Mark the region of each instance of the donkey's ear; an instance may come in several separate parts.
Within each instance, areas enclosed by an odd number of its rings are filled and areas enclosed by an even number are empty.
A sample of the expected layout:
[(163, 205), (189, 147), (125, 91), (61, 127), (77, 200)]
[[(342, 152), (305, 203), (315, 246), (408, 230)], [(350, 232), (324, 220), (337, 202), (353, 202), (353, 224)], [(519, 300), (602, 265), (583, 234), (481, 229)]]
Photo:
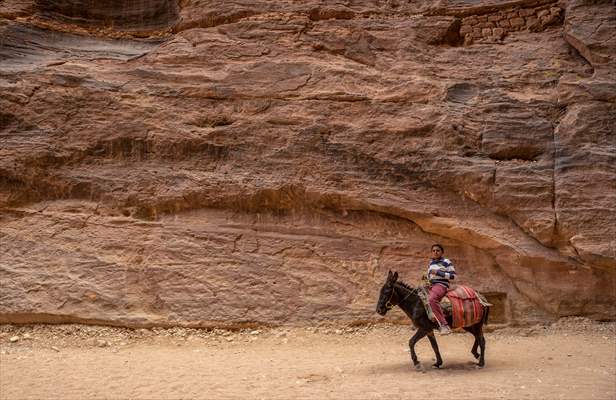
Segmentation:
[(393, 278), (393, 274), (391, 270), (389, 270), (387, 278), (387, 281), (389, 281)]
[(398, 278), (398, 274), (396, 271), (393, 276), (393, 282), (396, 282)]

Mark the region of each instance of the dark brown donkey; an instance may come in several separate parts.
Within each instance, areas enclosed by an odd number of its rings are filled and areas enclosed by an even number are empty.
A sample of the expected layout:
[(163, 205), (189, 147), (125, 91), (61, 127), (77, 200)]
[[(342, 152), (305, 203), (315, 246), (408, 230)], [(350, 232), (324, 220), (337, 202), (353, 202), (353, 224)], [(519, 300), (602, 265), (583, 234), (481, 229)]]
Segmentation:
[[(413, 364), (417, 370), (421, 368), (414, 347), (417, 342), (427, 335), (436, 356), (436, 363), (432, 366), (439, 369), (442, 364), (442, 360), (433, 330), (439, 328), (438, 324), (430, 319), (420, 298), (417, 293), (417, 288), (412, 288), (403, 282), (397, 281), (398, 273), (389, 271), (387, 279), (380, 292), (380, 296), (376, 308), (377, 313), (383, 316), (392, 308), (398, 306), (405, 312), (417, 329), (417, 331), (409, 341), (410, 352)], [(487, 323), (489, 311), (489, 307), (484, 307), (481, 321), (473, 325), (462, 328), (475, 336), (475, 340), (471, 352), (478, 361), (477, 367), (483, 368), (485, 364), (485, 339), (483, 335), (483, 325)], [(449, 325), (452, 325), (452, 316), (447, 314), (446, 318)], [(477, 352), (478, 346), (482, 352)]]

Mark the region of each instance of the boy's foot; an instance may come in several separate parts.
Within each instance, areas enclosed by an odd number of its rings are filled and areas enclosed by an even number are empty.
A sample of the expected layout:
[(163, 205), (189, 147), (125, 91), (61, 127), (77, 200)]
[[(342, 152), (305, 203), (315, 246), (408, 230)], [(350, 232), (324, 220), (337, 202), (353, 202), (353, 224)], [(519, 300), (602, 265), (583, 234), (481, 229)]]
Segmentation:
[(439, 334), (442, 335), (447, 335), (452, 333), (452, 332), (448, 325), (444, 325), (439, 328)]

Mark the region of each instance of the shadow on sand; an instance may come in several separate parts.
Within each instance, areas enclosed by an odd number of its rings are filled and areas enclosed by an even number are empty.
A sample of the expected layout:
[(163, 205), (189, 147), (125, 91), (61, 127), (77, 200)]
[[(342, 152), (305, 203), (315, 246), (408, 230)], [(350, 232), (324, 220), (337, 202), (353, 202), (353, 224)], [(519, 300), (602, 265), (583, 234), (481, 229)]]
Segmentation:
[(445, 373), (449, 375), (462, 375), (479, 373), (483, 370), (492, 370), (496, 369), (500, 370), (507, 369), (506, 363), (501, 360), (496, 360), (492, 361), (483, 368), (479, 368), (476, 361), (470, 361), (454, 360), (450, 362), (445, 362), (441, 368), (432, 368), (433, 360), (426, 360), (420, 363), (421, 368), (417, 369), (409, 362), (402, 363), (398, 362), (386, 363), (375, 363), (366, 367), (365, 372), (368, 374), (380, 373), (387, 374), (394, 374), (415, 372), (440, 374)]

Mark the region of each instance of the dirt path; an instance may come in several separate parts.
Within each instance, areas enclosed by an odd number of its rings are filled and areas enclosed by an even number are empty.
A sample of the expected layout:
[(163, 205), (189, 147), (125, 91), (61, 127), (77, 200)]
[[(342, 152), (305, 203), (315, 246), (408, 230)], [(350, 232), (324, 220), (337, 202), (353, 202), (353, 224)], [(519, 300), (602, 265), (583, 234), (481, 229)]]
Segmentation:
[(235, 332), (176, 329), (136, 330), (72, 325), (58, 326), (0, 327), (0, 399), (185, 399), (189, 398), (212, 399), (243, 398), (254, 399), (390, 399), (407, 398), (441, 399), (462, 397), (470, 399), (616, 399), (616, 337), (614, 324), (598, 324), (578, 319), (546, 327), (501, 330), (487, 334), (487, 367), (476, 370), (470, 351), (472, 336), (461, 333), (439, 338), (445, 369), (431, 370), (432, 352), (427, 340), (420, 342), (416, 348), (426, 370), (417, 372), (410, 368), (407, 345), (411, 330), (407, 327), (385, 325), (359, 328), (296, 328)]

